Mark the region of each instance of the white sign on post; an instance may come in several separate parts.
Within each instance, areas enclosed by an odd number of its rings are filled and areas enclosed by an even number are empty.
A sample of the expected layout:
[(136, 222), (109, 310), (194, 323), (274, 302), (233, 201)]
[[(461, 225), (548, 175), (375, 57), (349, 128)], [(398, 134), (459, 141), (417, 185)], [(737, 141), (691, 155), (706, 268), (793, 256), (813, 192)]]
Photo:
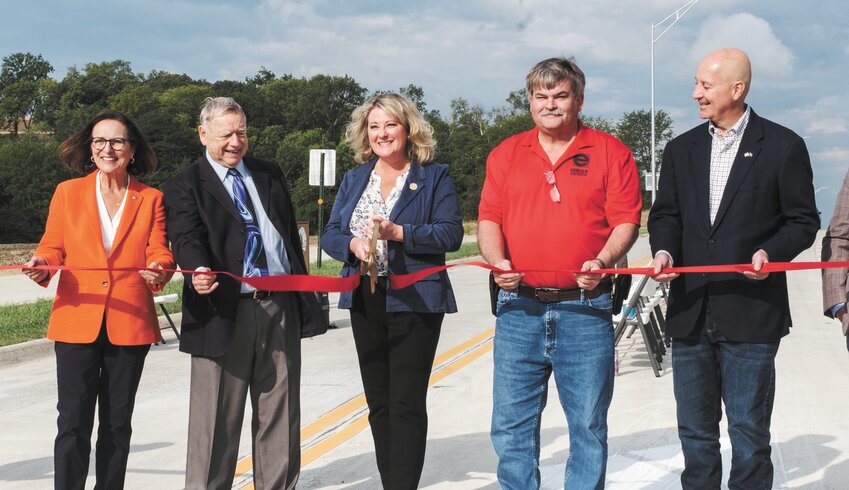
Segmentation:
[[(649, 192), (654, 190), (654, 182), (652, 178), (652, 173), (649, 171), (644, 171), (645, 187), (645, 191)], [(655, 172), (657, 173), (658, 180), (659, 178), (659, 172)]]
[(336, 151), (331, 149), (310, 149), (309, 174), (309, 185), (314, 186), (319, 186), (321, 178), (320, 170), (321, 162), (321, 155), (324, 154), (324, 166), (323, 170), (324, 186), (335, 186), (336, 164)]

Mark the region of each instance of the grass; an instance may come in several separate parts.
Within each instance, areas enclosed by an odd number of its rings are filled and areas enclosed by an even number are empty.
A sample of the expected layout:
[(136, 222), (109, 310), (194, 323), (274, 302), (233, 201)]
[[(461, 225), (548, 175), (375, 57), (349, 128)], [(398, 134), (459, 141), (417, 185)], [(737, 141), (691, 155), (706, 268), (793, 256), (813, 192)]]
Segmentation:
[(459, 250), (455, 252), (451, 252), (446, 255), (446, 260), (449, 261), (480, 255), (480, 251), (476, 242), (463, 242)]
[(310, 275), (320, 276), (337, 277), (340, 275), (342, 267), (342, 262), (332, 259), (323, 259), (320, 269), (316, 262), (312, 262), (309, 267)]
[(52, 307), (52, 299), (41, 299), (34, 303), (15, 305), (0, 306), (0, 346), (15, 344), (30, 340), (43, 338), (45, 334)]
[[(34, 303), (0, 306), (0, 346), (15, 344), (44, 337), (52, 308), (52, 299), (42, 299)], [(312, 275), (338, 277), (341, 271), (342, 263), (333, 259), (323, 260), (320, 269), (315, 262), (311, 264), (310, 271)], [(181, 312), (182, 306), (181, 298), (183, 283), (180, 279), (168, 283), (160, 294), (178, 294), (178, 302), (164, 305), (169, 313)], [(447, 261), (479, 255), (477, 244), (472, 242), (462, 244), (458, 251), (447, 254)]]
[[(36, 339), (42, 338), (46, 335), (47, 327), (52, 309), (52, 299), (41, 299), (33, 303), (0, 306), (0, 346), (10, 345)], [(177, 293), (181, 298), (182, 281), (175, 281), (167, 284), (165, 288), (161, 294)], [(181, 299), (175, 303), (165, 304), (168, 314), (181, 311)]]

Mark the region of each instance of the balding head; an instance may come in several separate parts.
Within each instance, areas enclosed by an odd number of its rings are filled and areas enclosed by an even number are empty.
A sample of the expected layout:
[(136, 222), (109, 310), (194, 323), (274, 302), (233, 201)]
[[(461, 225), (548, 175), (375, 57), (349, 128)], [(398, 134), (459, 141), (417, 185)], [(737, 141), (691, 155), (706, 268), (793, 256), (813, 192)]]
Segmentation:
[(694, 99), (700, 103), (700, 116), (704, 119), (709, 119), (717, 126), (723, 130), (733, 126), (745, 110), (745, 99), (751, 83), (751, 66), (748, 56), (742, 50), (734, 48), (724, 48), (708, 54), (701, 62), (696, 73), (696, 84), (693, 94)]
[(707, 55), (700, 64), (699, 70), (703, 69), (715, 71), (722, 81), (729, 83), (738, 82), (743, 82), (744, 86), (743, 99), (747, 95), (751, 80), (751, 63), (746, 53), (740, 49), (734, 48), (723, 48), (715, 51)]

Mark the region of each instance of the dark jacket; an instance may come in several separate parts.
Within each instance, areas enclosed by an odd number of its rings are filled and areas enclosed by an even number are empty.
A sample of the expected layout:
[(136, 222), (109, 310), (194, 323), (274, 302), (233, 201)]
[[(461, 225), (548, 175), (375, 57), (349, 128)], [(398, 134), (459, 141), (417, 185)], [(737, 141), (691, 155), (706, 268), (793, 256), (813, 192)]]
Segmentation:
[[(449, 174), (447, 165), (436, 163), (420, 166), (415, 161), (411, 164), (406, 183), (390, 215), (391, 221), (404, 227), (404, 242), (388, 241), (389, 271), (393, 274), (412, 273), (426, 268), (445, 264), (445, 252), (459, 250), (463, 236), (462, 217), (454, 184)], [(327, 226), (322, 237), (322, 247), (331, 257), (344, 262), (342, 277), (359, 274), (360, 261), (350, 252), (349, 245), (353, 237), (349, 225), (355, 207), (365, 189), (376, 161), (374, 159), (347, 172), (340, 185)], [(387, 311), (397, 312), (404, 311), (431, 313), (450, 313), (458, 311), (447, 272), (443, 271), (427, 277), (407, 288), (387, 291)], [(352, 292), (340, 295), (339, 308), (351, 308)]]
[[(244, 225), (229, 194), (204, 156), (169, 180), (165, 186), (164, 199), (166, 210), (168, 236), (179, 268), (193, 270), (202, 266), (240, 276), (243, 272), (244, 244)], [(219, 287), (209, 295), (199, 295), (192, 289), (191, 275), (186, 275), (184, 282), (182, 324), (180, 351), (207, 357), (218, 357), (226, 353), (235, 331), (235, 322), (241, 284), (230, 276), (218, 275)], [(295, 217), (286, 183), (281, 170), (274, 164), (245, 156), (244, 163), (251, 173), (264, 210), (284, 241), (293, 274), (305, 274), (306, 270)], [(313, 314), (320, 308), (314, 295), (300, 293), (302, 336), (307, 337), (324, 333), (327, 329)]]
[[(664, 152), (658, 194), (647, 222), (653, 255), (662, 250), (669, 252), (677, 266), (751, 263), (753, 254), (760, 249), (766, 250), (771, 262), (789, 262), (813, 243), (820, 224), (815, 202), (810, 160), (803, 139), (788, 129), (760, 117), (752, 111), (729, 176), (714, 224), (709, 221), (709, 194), (711, 139), (706, 122), (670, 141)], [(772, 273), (763, 281), (751, 280), (739, 273), (683, 274), (672, 281), (667, 314), (667, 333), (677, 338), (698, 336), (697, 323), (706, 298), (709, 305), (711, 322), (715, 322), (718, 331), (731, 341), (754, 342), (773, 342), (789, 332), (791, 321), (785, 273)]]

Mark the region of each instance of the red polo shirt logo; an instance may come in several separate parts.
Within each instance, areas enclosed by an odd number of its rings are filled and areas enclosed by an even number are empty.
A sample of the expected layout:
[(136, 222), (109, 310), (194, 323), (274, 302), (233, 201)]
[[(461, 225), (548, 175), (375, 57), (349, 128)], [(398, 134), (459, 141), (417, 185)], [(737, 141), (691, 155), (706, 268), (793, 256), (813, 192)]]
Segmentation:
[(581, 168), (588, 165), (590, 160), (588, 155), (580, 153), (572, 157), (573, 165), (579, 168), (574, 168), (570, 169), (570, 175), (584, 177), (588, 176), (588, 169)]

